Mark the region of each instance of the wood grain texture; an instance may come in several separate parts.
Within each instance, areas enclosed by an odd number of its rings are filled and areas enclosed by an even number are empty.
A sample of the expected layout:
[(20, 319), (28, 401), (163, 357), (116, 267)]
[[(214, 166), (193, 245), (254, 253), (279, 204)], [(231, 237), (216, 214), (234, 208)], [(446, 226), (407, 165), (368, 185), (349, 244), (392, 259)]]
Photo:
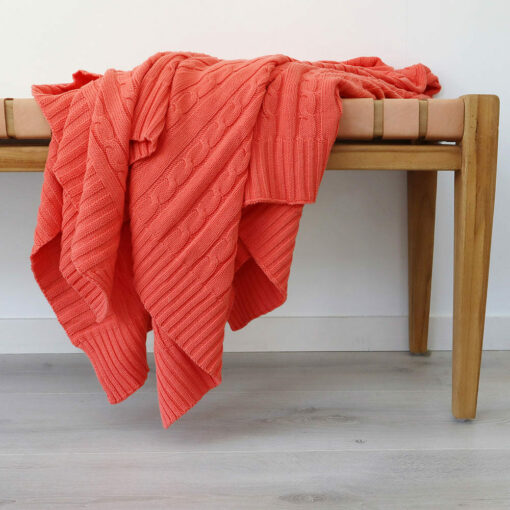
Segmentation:
[(409, 344), (410, 352), (417, 354), (427, 353), (427, 345), (429, 321), (434, 242), (437, 178), (437, 172), (419, 172), (407, 172), (407, 199), (408, 221), (408, 276), (409, 298)]
[(444, 510), (456, 508), (471, 510), (507, 509), (510, 501), (510, 472), (507, 468), (510, 458), (509, 450), (471, 450), (418, 452), (412, 451), (317, 452), (256, 452), (172, 453), (160, 452), (108, 454), (71, 454), (48, 456), (31, 455), (0, 458), (0, 466), (2, 495), (0, 501), (6, 508), (47, 510), (62, 509), (136, 510), (145, 509), (212, 510), (309, 509), (381, 509)]
[(113, 406), (100, 393), (52, 394), (29, 394), (20, 399), (20, 394), (0, 394), (0, 408), (5, 409), (0, 426), (3, 454), (37, 453), (50, 455), (64, 452), (83, 453), (105, 453), (157, 451), (236, 451), (367, 450), (412, 449), (416, 450), (473, 448), (480, 449), (510, 449), (510, 436), (503, 425), (510, 419), (507, 391), (485, 391), (479, 419), (469, 424), (455, 420), (449, 412), (449, 391), (386, 391), (382, 390), (360, 391), (314, 391), (304, 390), (211, 392), (166, 432), (161, 426), (155, 393), (136, 393), (123, 403)]
[(8, 145), (0, 144), (0, 172), (40, 172), (44, 171), (48, 151), (48, 147), (43, 145)]
[(414, 357), (404, 353), (323, 353), (226, 353), (223, 383), (167, 431), (160, 428), (154, 380), (151, 376), (145, 388), (120, 405), (110, 406), (97, 385), (92, 368), (84, 355), (0, 355), (0, 504), (8, 508), (61, 509), (196, 509), (324, 508), (423, 509), (437, 508), (502, 509), (510, 506), (510, 450), (508, 390), (510, 383), (510, 352), (487, 352), (484, 358), (484, 397), (477, 421), (468, 423), (452, 420), (448, 408), (450, 385), (450, 352), (432, 353), (432, 357)]
[(461, 419), (472, 419), (476, 416), (477, 397), (485, 318), (496, 177), (499, 113), (499, 100), (497, 96), (489, 95), (464, 95), (465, 107), (465, 130), (461, 144), (462, 154), (462, 169), (455, 174), (454, 279), (452, 409), (454, 416)]
[[(332, 148), (326, 169), (331, 170), (427, 170), (431, 171), (444, 170), (455, 170), (460, 168), (461, 160), (460, 148), (456, 145), (438, 144), (418, 144), (414, 145), (406, 144), (381, 143), (377, 144), (369, 143), (336, 143)], [(0, 145), (0, 171), (7, 172), (34, 172), (43, 171), (48, 151), (48, 146), (35, 146), (7, 145)]]
[(460, 168), (461, 160), (460, 148), (456, 145), (438, 144), (416, 144), (412, 145), (385, 143), (375, 144), (371, 143), (359, 144), (337, 143), (332, 148), (326, 169), (335, 170), (425, 170), (431, 171), (446, 170), (455, 170)]

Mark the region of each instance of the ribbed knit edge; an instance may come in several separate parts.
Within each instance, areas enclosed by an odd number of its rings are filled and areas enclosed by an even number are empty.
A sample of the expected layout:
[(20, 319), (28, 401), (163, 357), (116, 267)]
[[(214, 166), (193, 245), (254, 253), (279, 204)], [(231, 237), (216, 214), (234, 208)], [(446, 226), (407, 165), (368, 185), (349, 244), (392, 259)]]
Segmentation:
[(270, 139), (253, 139), (249, 172), (245, 190), (244, 206), (260, 202), (283, 203), (290, 205), (310, 203), (315, 202), (319, 188), (334, 140), (307, 138), (274, 138)]
[(165, 332), (154, 321), (154, 354), (156, 366), (156, 374), (161, 421), (164, 428), (168, 428), (184, 414), (197, 404), (205, 395), (209, 391), (220, 384), (222, 379), (220, 365), (217, 375), (213, 376), (204, 371), (194, 360), (173, 341), (169, 339)]
[(78, 339), (72, 339), (74, 345), (84, 351), (91, 363), (99, 381), (111, 404), (115, 404), (124, 400), (138, 389), (145, 383), (149, 369), (146, 357), (145, 342), (141, 343), (139, 338), (128, 328), (114, 323), (106, 325), (102, 324), (80, 336)]
[(235, 291), (235, 299), (228, 320), (233, 331), (240, 329), (254, 318), (267, 313), (284, 303), (287, 297), (287, 287), (295, 243), (304, 204), (270, 204), (262, 203), (252, 206), (242, 219), (239, 230), (239, 238), (249, 254), (249, 258), (236, 272), (233, 284)]
[(285, 302), (287, 298), (287, 294), (285, 290), (279, 289), (274, 285), (270, 285), (267, 279), (260, 276), (260, 268), (252, 258), (240, 268), (237, 278), (241, 281), (244, 288), (249, 289), (249, 291), (243, 293), (243, 298), (235, 301), (235, 306), (231, 306), (228, 321), (230, 327), (232, 331), (236, 331), (242, 328), (252, 320), (273, 310)]
[[(287, 138), (257, 139), (253, 140), (249, 172), (245, 189), (244, 206), (262, 203), (273, 204), (280, 204), (288, 210), (282, 216), (281, 211), (273, 213), (276, 219), (269, 217), (266, 222), (247, 227), (243, 240), (252, 257), (248, 262), (245, 256), (236, 273), (234, 284), (238, 297), (229, 311), (228, 323), (233, 331), (241, 329), (252, 320), (273, 310), (282, 305), (287, 300), (287, 284), (295, 241), (302, 209), (293, 211), (292, 206), (302, 205), (315, 202), (335, 137), (336, 131), (330, 139), (322, 138)], [(263, 228), (264, 232), (259, 232), (258, 228)]]
[(112, 316), (102, 323), (92, 322), (87, 315), (87, 309), (82, 300), (76, 300), (76, 293), (63, 278), (58, 268), (58, 258), (60, 242), (60, 235), (41, 247), (31, 255), (31, 267), (36, 280), (73, 345), (82, 350), (87, 355), (106, 394), (110, 403), (118, 403), (126, 398), (144, 384), (149, 369), (146, 357), (146, 333), (149, 327), (148, 317), (141, 314), (129, 314), (126, 302), (134, 297), (124, 288), (119, 289), (124, 298), (118, 305), (121, 317)]

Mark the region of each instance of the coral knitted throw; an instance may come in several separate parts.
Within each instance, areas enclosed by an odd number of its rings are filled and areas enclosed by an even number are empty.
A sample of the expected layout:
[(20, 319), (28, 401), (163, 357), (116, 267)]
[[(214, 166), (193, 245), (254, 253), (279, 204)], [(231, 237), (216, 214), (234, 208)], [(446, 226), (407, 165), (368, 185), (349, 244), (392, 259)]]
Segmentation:
[(440, 89), (438, 79), (421, 63), (397, 71), (377, 58), (358, 58), (341, 63), (329, 61), (303, 62), (279, 54), (248, 60), (224, 60), (193, 52), (158, 52), (130, 71), (108, 70), (102, 75), (80, 70), (73, 74), (73, 83), (32, 86), (32, 92), (51, 126), (52, 132), (31, 259), (33, 274), (71, 341), (87, 354), (111, 403), (119, 403), (143, 385), (147, 376), (146, 333), (153, 328), (158, 394), (163, 427), (168, 427), (221, 381), (222, 347), (226, 321), (234, 331), (285, 302), (293, 249), (304, 204), (314, 202), (341, 117), (341, 97), (429, 98)]

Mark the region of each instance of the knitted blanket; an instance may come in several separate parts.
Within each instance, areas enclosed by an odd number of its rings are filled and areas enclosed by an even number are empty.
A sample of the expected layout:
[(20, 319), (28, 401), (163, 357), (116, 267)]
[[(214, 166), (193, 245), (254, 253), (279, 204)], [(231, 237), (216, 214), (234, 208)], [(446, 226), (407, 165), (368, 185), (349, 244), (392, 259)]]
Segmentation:
[(343, 97), (396, 98), (427, 98), (440, 91), (439, 79), (420, 63), (397, 71), (373, 56), (343, 61), (302, 62), (280, 54), (247, 60), (223, 60), (204, 54), (188, 52), (158, 52), (130, 71), (108, 69), (104, 75), (78, 70), (70, 83), (32, 86), (32, 92), (52, 129), (31, 259), (33, 274), (71, 342), (86, 353), (111, 404), (121, 402), (143, 385), (147, 377), (146, 334), (153, 328), (158, 397), (163, 427), (168, 427), (221, 382), (222, 348), (226, 322), (234, 331), (285, 302), (295, 241), (304, 204), (314, 202), (339, 125)]

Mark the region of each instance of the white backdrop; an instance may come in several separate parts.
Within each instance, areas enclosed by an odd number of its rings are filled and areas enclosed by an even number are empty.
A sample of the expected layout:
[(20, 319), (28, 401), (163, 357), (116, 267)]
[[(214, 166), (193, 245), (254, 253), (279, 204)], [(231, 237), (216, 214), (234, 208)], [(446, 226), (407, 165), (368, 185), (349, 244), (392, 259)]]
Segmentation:
[[(203, 52), (223, 58), (249, 58), (278, 52), (303, 60), (340, 60), (363, 55), (376, 55), (397, 68), (420, 62), (429, 66), (439, 77), (444, 89), (438, 97), (455, 97), (468, 93), (497, 93), (501, 98), (499, 169), (487, 311), (486, 348), (510, 348), (510, 146), (506, 145), (510, 109), (509, 4), (503, 0), (414, 1), (266, 0), (164, 1), (48, 0), (44, 2), (0, 0), (2, 57), (0, 79), (0, 97), (30, 97), (30, 84), (68, 82), (77, 68), (102, 73), (108, 68), (129, 69), (159, 50), (185, 50)], [(316, 203), (305, 206), (291, 272), (288, 300), (283, 306), (235, 333), (227, 331), (226, 350), (306, 349), (373, 350), (406, 349), (407, 338), (407, 253), (405, 175), (399, 172), (326, 172)], [(28, 263), (42, 179), (42, 174), (0, 174), (0, 352), (44, 352), (73, 350), (33, 278)], [(438, 211), (432, 295), (431, 348), (446, 349), (451, 347), (453, 232), (453, 174), (440, 174), (438, 186)]]

